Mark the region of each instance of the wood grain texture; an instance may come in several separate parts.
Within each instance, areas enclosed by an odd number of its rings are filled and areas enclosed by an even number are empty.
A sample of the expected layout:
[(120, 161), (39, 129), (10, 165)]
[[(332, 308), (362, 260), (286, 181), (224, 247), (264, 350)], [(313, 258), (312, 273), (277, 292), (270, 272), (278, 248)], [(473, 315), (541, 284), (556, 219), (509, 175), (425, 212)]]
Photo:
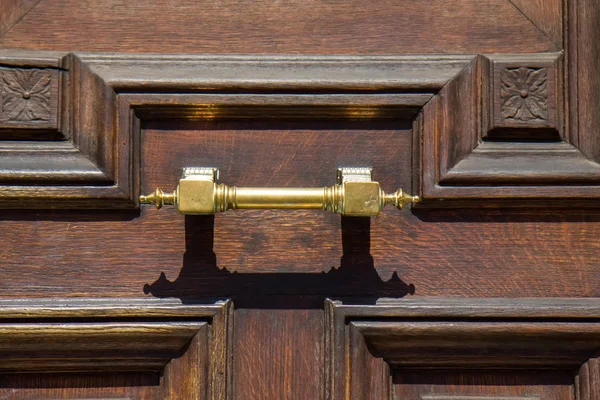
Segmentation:
[[(483, 207), (512, 206), (534, 206), (543, 204), (538, 199), (553, 197), (560, 206), (560, 199), (579, 200), (583, 206), (597, 207), (598, 183), (600, 168), (599, 159), (592, 159), (588, 155), (593, 146), (587, 140), (595, 134), (588, 132), (576, 133), (585, 140), (570, 140), (575, 133), (570, 128), (568, 136), (563, 135), (564, 102), (560, 100), (563, 86), (561, 77), (562, 55), (537, 54), (528, 56), (502, 56), (478, 57), (448, 84), (424, 107), (417, 127), (423, 138), (421, 177), (423, 206), (471, 206), (478, 203)], [(543, 118), (527, 118), (523, 120), (506, 119), (502, 109), (502, 95), (507, 89), (497, 87), (515, 85), (511, 90), (514, 95), (508, 99), (514, 109), (541, 107), (526, 102), (528, 97), (535, 96), (534, 75), (543, 70), (545, 75), (538, 83), (544, 87)], [(517, 79), (520, 83), (507, 81), (504, 73), (515, 69), (530, 72)], [(521, 94), (515, 93), (518, 86)], [(543, 205), (551, 204), (544, 200)]]
[(37, 374), (3, 374), (0, 378), (0, 396), (7, 400), (57, 400), (61, 399), (78, 400), (90, 399), (99, 400), (109, 400), (160, 399), (160, 389), (158, 376), (152, 374), (136, 373), (122, 373), (120, 374)]
[(357, 400), (378, 399), (390, 399), (392, 394), (392, 385), (390, 385), (390, 377), (393, 372), (388, 364), (381, 358), (373, 357), (371, 351), (368, 347), (363, 334), (353, 326), (349, 326), (348, 341), (351, 353), (349, 364), (350, 374), (349, 378), (350, 386), (349, 393), (352, 393), (352, 398)]
[(592, 359), (581, 367), (576, 378), (576, 393), (577, 399), (588, 400), (597, 399), (600, 395), (600, 361), (597, 357)]
[[(464, 0), (459, 3), (437, 0), (429, 2), (424, 13), (423, 5), (409, 0), (395, 1), (361, 2), (354, 0), (340, 0), (324, 3), (312, 1), (301, 4), (276, 1), (205, 1), (151, 2), (147, 0), (123, 1), (66, 1), (44, 0), (1, 40), (2, 47), (17, 48), (111, 52), (256, 53), (353, 54), (454, 53), (540, 52), (558, 50), (557, 46), (507, 0)], [(152, 21), (153, 29), (148, 29), (147, 21)]]
[(509, 371), (503, 370), (489, 371), (404, 371), (399, 370), (394, 372), (394, 394), (393, 399), (400, 400), (540, 400), (574, 400), (573, 393), (573, 380), (571, 374), (566, 371)]
[[(60, 111), (49, 115), (62, 124), (61, 132), (73, 146), (61, 142), (61, 151), (56, 151), (56, 145), (24, 140), (18, 143), (19, 154), (5, 159), (3, 168), (6, 184), (1, 187), (0, 200), (7, 208), (134, 208), (138, 206), (139, 184), (140, 126), (144, 118), (171, 120), (234, 117), (280, 117), (362, 119), (367, 118), (411, 118), (470, 58), (462, 56), (375, 57), (315, 57), (183, 56), (150, 55), (134, 56), (89, 54), (85, 55), (17, 52), (12, 56), (4, 50), (1, 57), (11, 66), (5, 70), (5, 89), (10, 92), (2, 104), (10, 106), (4, 114), (8, 121), (16, 125), (6, 132), (30, 129), (32, 121), (10, 121), (11, 118), (38, 118), (37, 110), (52, 106)], [(17, 60), (28, 67), (58, 64), (64, 70), (60, 94), (44, 98), (44, 107), (24, 97), (39, 95), (26, 92), (13, 80), (24, 74), (41, 73), (42, 69), (14, 69)], [(37, 159), (58, 156), (51, 162)], [(384, 95), (374, 94), (379, 91), (392, 92)], [(279, 92), (298, 93), (284, 95)]]
[[(0, 377), (0, 398), (16, 399), (235, 399), (331, 399), (339, 385), (356, 393), (348, 398), (484, 400), (596, 400), (600, 395), (596, 337), (574, 327), (595, 324), (600, 314), (597, 300), (575, 298), (600, 297), (600, 213), (588, 202), (579, 203), (570, 197), (588, 187), (587, 198), (597, 197), (598, 128), (597, 1), (566, 0), (564, 66), (539, 62), (560, 60), (562, 30), (559, 17), (562, 0), (532, 1), (508, 0), (331, 2), (246, 1), (44, 0), (0, 40), (1, 68), (50, 69), (62, 74), (60, 132), (4, 130), (0, 156), (0, 180), (20, 210), (0, 210), (0, 323), (16, 325), (137, 323), (203, 323), (182, 354), (158, 374), (5, 374)], [(436, 209), (390, 210), (369, 221), (313, 212), (246, 211), (208, 217), (179, 215), (173, 210), (72, 210), (83, 205), (98, 207), (114, 201), (133, 208), (139, 189), (172, 188), (183, 165), (211, 163), (221, 168), (224, 179), (235, 184), (301, 186), (330, 183), (337, 163), (372, 163), (386, 190), (401, 186), (419, 192), (424, 159), (443, 148), (418, 146), (428, 128), (440, 129), (440, 120), (427, 122), (420, 108), (447, 102), (444, 120), (459, 135), (448, 140), (445, 179), (451, 188), (466, 184), (476, 196), (508, 196), (495, 186), (509, 186), (541, 196), (532, 209)], [(505, 130), (501, 102), (476, 91), (490, 88), (483, 77), (495, 56), (501, 72), (509, 58), (520, 60), (509, 68), (555, 68), (555, 115), (545, 128)], [(470, 358), (464, 343), (506, 364), (499, 341), (507, 345), (506, 353), (527, 358), (529, 344), (548, 361), (551, 348), (570, 370), (463, 370), (451, 362)], [(436, 354), (454, 370), (391, 370), (383, 352), (393, 354), (396, 365), (431, 361), (444, 329), (451, 345)], [(405, 53), (481, 54), (473, 76), (462, 76), (475, 56), (399, 56)], [(418, 347), (403, 348), (403, 338), (423, 342), (438, 333), (429, 355), (422, 356)], [(495, 119), (489, 140), (480, 130), (485, 117)], [(355, 352), (333, 372), (328, 360)], [(563, 197), (562, 208), (548, 210), (548, 196)], [(130, 54), (65, 54), (78, 49)], [(322, 309), (326, 297), (343, 299), (344, 305), (326, 302), (325, 324)], [(218, 304), (214, 301), (232, 296), (238, 306)], [(188, 55), (141, 55), (137, 52), (176, 52)], [(461, 207), (481, 207), (457, 195)], [(21, 210), (60, 205), (67, 210)], [(561, 99), (567, 121), (561, 130)], [(519, 338), (511, 327), (528, 328)], [(0, 8), (17, 5), (16, 0), (5, 0)], [(59, 52), (26, 52), (18, 47)], [(573, 347), (555, 344), (571, 338)], [(254, 56), (223, 56), (232, 53), (258, 54)], [(192, 55), (205, 52), (221, 53), (217, 56)], [(305, 54), (347, 54), (325, 57)], [(400, 352), (418, 356), (404, 359)]]
[(587, 39), (597, 37), (599, 30), (597, 21), (600, 16), (600, 11), (594, 1), (578, 0), (569, 2), (569, 46), (567, 50), (569, 65), (568, 78), (570, 82), (570, 98), (574, 100), (571, 106), (571, 128), (575, 143), (589, 158), (594, 159), (600, 156), (600, 144), (595, 135), (600, 131), (600, 116), (593, 111), (599, 106), (597, 93), (600, 88), (600, 73), (597, 61), (600, 56), (600, 46), (597, 41)]
[[(155, 283), (163, 272), (167, 280), (180, 282), (168, 290), (155, 295), (188, 298), (233, 295), (237, 293), (348, 295), (359, 293), (375, 295), (384, 289), (378, 285), (396, 275), (405, 283), (413, 285), (418, 296), (481, 297), (600, 297), (599, 250), (600, 217), (593, 212), (561, 211), (544, 212), (495, 210), (442, 210), (417, 213), (388, 211), (371, 221), (368, 243), (364, 232), (356, 234), (345, 259), (338, 217), (322, 213), (261, 211), (225, 214), (213, 221), (192, 220), (187, 222), (173, 210), (158, 211), (148, 208), (139, 216), (114, 213), (2, 212), (1, 234), (2, 274), (0, 289), (1, 297), (144, 297), (144, 285)], [(386, 296), (396, 297), (404, 292), (401, 286), (391, 286)], [(331, 272), (332, 279), (322, 277), (322, 272)], [(279, 273), (272, 278), (261, 273)], [(158, 241), (157, 232), (164, 232)]]
[[(57, 375), (65, 371), (75, 378), (83, 373), (92, 373), (90, 377), (99, 381), (102, 388), (111, 386), (110, 374), (119, 373), (128, 378), (122, 384), (135, 386), (136, 376), (127, 373), (145, 371), (144, 378), (160, 389), (161, 399), (203, 399), (224, 400), (227, 396), (231, 379), (229, 365), (232, 302), (201, 305), (184, 305), (178, 301), (91, 299), (63, 300), (0, 300), (0, 359), (0, 369), (5, 373), (39, 373), (28, 376), (48, 376), (47, 383), (52, 382), (54, 373), (58, 383), (65, 375)], [(19, 380), (4, 379), (0, 387), (13, 388), (13, 392), (6, 391), (9, 399), (20, 387), (33, 388), (37, 381), (33, 379), (18, 386)]]
[(41, 1), (39, 0), (3, 0), (2, 4), (0, 4), (0, 39), (31, 10)]
[[(595, 367), (600, 328), (597, 310), (600, 305), (599, 299), (522, 299), (452, 300), (439, 298), (419, 300), (387, 300), (374, 305), (345, 305), (341, 302), (329, 302), (326, 311), (326, 348), (329, 355), (328, 399), (357, 398), (368, 398), (372, 380), (377, 379), (380, 374), (369, 368), (365, 358), (383, 358), (394, 370), (393, 377), (388, 374), (388, 383), (379, 383), (380, 390), (393, 382), (395, 398), (417, 399), (428, 398), (432, 395), (462, 396), (534, 397), (542, 399), (573, 399), (573, 384), (580, 390), (588, 390), (587, 372)], [(580, 377), (576, 379), (572, 370), (581, 368)], [(386, 393), (374, 398), (390, 398)], [(529, 372), (522, 372), (525, 365)]]
[(288, 400), (301, 398), (312, 399), (322, 399), (323, 389), (323, 356), (322, 341), (323, 313), (319, 310), (260, 310), (238, 309), (236, 315), (234, 346), (235, 350), (234, 365), (234, 398), (245, 399), (283, 399)]
[(517, 367), (540, 368), (577, 368), (593, 357), (600, 342), (600, 327), (598, 323), (579, 323), (574, 325), (569, 323), (539, 322), (522, 323), (497, 321), (473, 323), (458, 321), (431, 322), (425, 321), (390, 322), (378, 321), (357, 321), (351, 323), (352, 328), (356, 329), (364, 335), (372, 353), (384, 358), (394, 368), (457, 368), (461, 367), (476, 368), (513, 368)]
[[(401, 118), (412, 121), (423, 105), (421, 138), (414, 136), (425, 148), (418, 150), (422, 173), (421, 181), (411, 186), (420, 189), (424, 206), (533, 206), (550, 204), (564, 206), (567, 198), (585, 206), (598, 206), (598, 160), (586, 156), (595, 146), (586, 138), (594, 133), (579, 132), (576, 142), (563, 133), (564, 113), (561, 53), (481, 56), (347, 57), (300, 57), (198, 56), (69, 54), (62, 58), (61, 67), (67, 70), (63, 93), (64, 134), (84, 158), (75, 153), (52, 164), (34, 161), (44, 148), (39, 142), (20, 154), (32, 161), (20, 169), (10, 157), (4, 169), (7, 182), (0, 197), (6, 207), (22, 208), (73, 207), (102, 208), (134, 208), (138, 206), (139, 180), (140, 130), (145, 120), (193, 120), (231, 118), (335, 118), (344, 119)], [(74, 170), (86, 158), (98, 167), (96, 171)], [(58, 185), (61, 175), (70, 173), (69, 186)], [(27, 185), (16, 185), (22, 178), (29, 181)], [(505, 107), (510, 103), (511, 112), (507, 116)], [(522, 141), (535, 141), (534, 147)]]
[(178, 357), (183, 348), (202, 327), (202, 323), (145, 323), (132, 322), (126, 323), (35, 324), (0, 324), (0, 332), (2, 336), (0, 343), (0, 353), (3, 363), (0, 369), (4, 372), (21, 372), (110, 371), (148, 371), (157, 373), (173, 358)]
[(551, 40), (560, 48), (563, 46), (563, 15), (564, 3), (560, 0), (508, 0), (517, 8), (537, 27)]

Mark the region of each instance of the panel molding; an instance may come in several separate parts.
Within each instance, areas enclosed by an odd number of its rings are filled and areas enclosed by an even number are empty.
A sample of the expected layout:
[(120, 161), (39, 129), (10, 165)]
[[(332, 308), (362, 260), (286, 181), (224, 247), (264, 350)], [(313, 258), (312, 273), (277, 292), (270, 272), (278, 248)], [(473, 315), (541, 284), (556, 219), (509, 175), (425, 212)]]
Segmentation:
[(172, 300), (48, 299), (30, 300), (0, 300), (0, 372), (5, 373), (99, 373), (146, 372), (160, 375), (161, 391), (165, 398), (173, 398), (225, 400), (229, 397), (231, 382), (229, 357), (231, 353), (232, 312), (233, 306), (230, 301), (204, 305), (186, 305)]
[[(403, 118), (415, 120), (413, 191), (422, 197), (422, 207), (495, 207), (600, 206), (600, 125), (598, 92), (600, 88), (600, 67), (595, 61), (600, 50), (594, 25), (600, 6), (590, 0), (569, 0), (566, 4), (564, 53), (436, 56), (257, 56), (73, 54), (0, 50), (0, 69), (5, 76), (16, 76), (17, 71), (50, 77), (49, 104), (24, 106), (33, 97), (29, 90), (14, 87), (6, 111), (0, 111), (0, 150), (7, 156), (0, 158), (0, 208), (138, 208), (139, 183), (140, 133), (143, 122), (149, 119), (190, 119), (226, 117), (371, 118)], [(0, 82), (3, 91), (10, 83)]]
[[(328, 363), (326, 378), (327, 385), (325, 398), (330, 400), (345, 399), (391, 398), (391, 370), (439, 369), (443, 370), (460, 368), (477, 369), (559, 369), (573, 372), (573, 381), (579, 394), (577, 400), (600, 400), (600, 371), (597, 357), (600, 346), (600, 299), (452, 299), (432, 298), (381, 301), (371, 306), (345, 305), (338, 301), (328, 300), (326, 306), (326, 351)], [(382, 378), (378, 387), (388, 388), (388, 392), (369, 398), (374, 389), (369, 385)], [(381, 378), (381, 367), (373, 362), (374, 358), (384, 360), (387, 365), (387, 377)]]
[[(18, 141), (18, 160), (13, 156), (0, 159), (0, 206), (19, 208), (137, 208), (139, 192), (140, 129), (144, 119), (194, 119), (210, 117), (279, 117), (284, 116), (306, 118), (413, 118), (420, 108), (450, 79), (470, 61), (471, 56), (358, 57), (344, 56), (332, 57), (282, 56), (278, 57), (226, 56), (64, 54), (0, 50), (0, 66), (8, 72), (25, 68), (46, 71), (61, 79), (51, 87), (60, 87), (58, 104), (52, 104), (63, 142), (43, 142), (33, 139), (45, 129), (31, 121), (22, 121), (17, 130), (27, 132), (27, 140)], [(0, 126), (0, 143), (9, 153), (12, 143), (5, 145), (16, 128)]]

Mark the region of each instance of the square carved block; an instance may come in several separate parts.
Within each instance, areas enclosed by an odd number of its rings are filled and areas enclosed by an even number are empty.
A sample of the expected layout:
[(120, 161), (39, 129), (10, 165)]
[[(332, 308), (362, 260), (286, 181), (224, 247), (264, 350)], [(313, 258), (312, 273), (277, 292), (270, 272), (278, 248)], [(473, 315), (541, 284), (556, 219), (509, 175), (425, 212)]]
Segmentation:
[(0, 128), (11, 128), (19, 130), (47, 130), (54, 131), (58, 130), (59, 112), (59, 91), (61, 76), (59, 70), (46, 68), (0, 68)]
[(562, 56), (555, 54), (540, 54), (533, 56), (508, 56), (493, 55), (483, 58), (483, 92), (482, 96), (483, 102), (482, 118), (484, 125), (482, 137), (494, 139), (538, 140), (557, 141), (561, 139), (563, 128), (563, 117), (561, 100), (562, 84)]

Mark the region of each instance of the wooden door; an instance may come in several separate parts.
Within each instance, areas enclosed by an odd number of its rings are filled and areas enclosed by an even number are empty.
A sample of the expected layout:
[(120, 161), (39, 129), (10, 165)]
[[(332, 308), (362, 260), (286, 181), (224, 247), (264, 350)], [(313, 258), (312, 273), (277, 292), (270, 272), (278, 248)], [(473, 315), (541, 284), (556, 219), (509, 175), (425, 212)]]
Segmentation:
[[(239, 0), (1, 0), (0, 19), (0, 399), (371, 400), (600, 400), (600, 39), (600, 3), (594, 0), (333, 0), (329, 1)], [(374, 177), (387, 192), (402, 188), (422, 200), (401, 210), (387, 209), (374, 218), (342, 216), (319, 210), (239, 210), (213, 215), (179, 215), (175, 208), (140, 205), (139, 196), (155, 189), (174, 190), (184, 167), (219, 167), (222, 180), (231, 185), (265, 187), (321, 187), (335, 183), (337, 167), (372, 167)]]

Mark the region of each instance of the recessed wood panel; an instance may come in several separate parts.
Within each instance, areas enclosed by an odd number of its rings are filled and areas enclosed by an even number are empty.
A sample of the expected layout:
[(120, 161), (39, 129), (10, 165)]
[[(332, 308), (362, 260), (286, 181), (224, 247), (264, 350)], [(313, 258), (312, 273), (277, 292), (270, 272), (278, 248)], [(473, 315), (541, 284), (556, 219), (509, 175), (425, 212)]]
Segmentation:
[(160, 400), (160, 378), (158, 374), (124, 373), (118, 374), (103, 374), (97, 375), (91, 374), (41, 374), (1, 375), (0, 380), (0, 397), (4, 400), (60, 400), (64, 399), (73, 400), (132, 400), (136, 399), (151, 400)]
[[(375, 390), (380, 390), (379, 398), (389, 398), (391, 389), (398, 399), (417, 400), (439, 396), (464, 400), (474, 397), (531, 397), (542, 400), (572, 400), (578, 392), (577, 398), (595, 399), (599, 382), (597, 353), (600, 339), (600, 326), (597, 312), (600, 305), (599, 299), (487, 299), (475, 300), (438, 298), (417, 300), (383, 300), (374, 305), (347, 305), (339, 301), (328, 301), (326, 313), (326, 346), (329, 357), (327, 380), (330, 399), (370, 399)], [(381, 363), (374, 363), (373, 358), (383, 359), (387, 364), (382, 375)]]
[(154, 399), (225, 400), (229, 383), (230, 315), (232, 306), (230, 302), (187, 306), (171, 301), (125, 301), (80, 299), (71, 301), (54, 299), (31, 301), (0, 301), (0, 395), (7, 399), (56, 398), (64, 396), (127, 398)]
[[(168, 126), (175, 128), (175, 124), (147, 125), (143, 133), (142, 148), (142, 191), (149, 192), (160, 186), (164, 190), (173, 190), (180, 176), (182, 168), (188, 166), (210, 166), (220, 168), (221, 181), (230, 185), (246, 186), (321, 187), (336, 183), (336, 169), (341, 166), (373, 166), (375, 179), (388, 191), (411, 187), (410, 175), (412, 147), (410, 124), (400, 120), (275, 120), (236, 119), (205, 121), (178, 126), (189, 130), (163, 130)], [(327, 270), (338, 265), (342, 256), (340, 222), (340, 216), (318, 211), (236, 211), (218, 215), (214, 219), (214, 250), (220, 267), (233, 271), (293, 272), (298, 266), (305, 271)], [(398, 210), (389, 209), (385, 214), (399, 214)], [(296, 249), (293, 254), (289, 253), (290, 248)]]
[(571, 371), (472, 371), (468, 370), (460, 371), (437, 371), (433, 370), (415, 372), (396, 370), (393, 377), (393, 399), (398, 400), (574, 400), (573, 386), (574, 378)]

